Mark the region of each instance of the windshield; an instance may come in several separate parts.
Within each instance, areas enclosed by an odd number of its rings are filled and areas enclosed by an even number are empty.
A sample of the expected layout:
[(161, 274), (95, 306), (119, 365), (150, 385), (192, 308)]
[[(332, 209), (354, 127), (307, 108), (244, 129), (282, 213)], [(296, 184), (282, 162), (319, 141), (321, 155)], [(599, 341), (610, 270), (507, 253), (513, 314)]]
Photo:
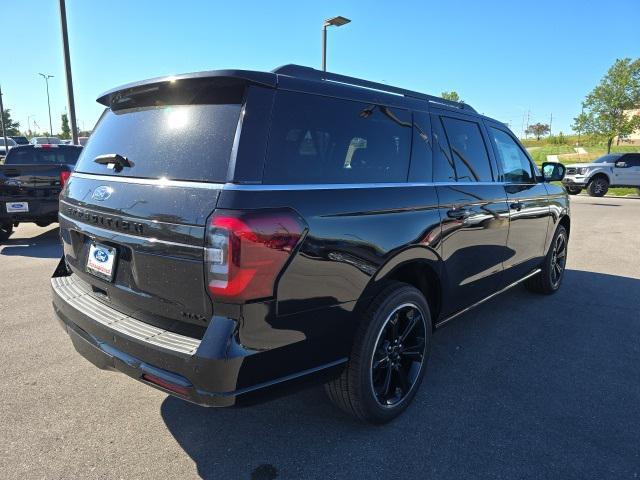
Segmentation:
[(592, 163), (615, 163), (615, 161), (619, 159), (622, 155), (620, 154), (609, 154), (598, 158)]
[(15, 141), (13, 139), (9, 138), (7, 138), (7, 140), (6, 145), (3, 138), (0, 138), (0, 146), (4, 146), (8, 145), (10, 147), (16, 146), (17, 145)]
[(42, 148), (36, 147), (32, 148), (24, 147), (19, 147), (10, 151), (5, 160), (5, 165), (42, 164), (61, 164), (74, 165), (76, 162), (82, 149), (77, 147), (73, 147), (65, 148), (61, 147), (53, 148)]

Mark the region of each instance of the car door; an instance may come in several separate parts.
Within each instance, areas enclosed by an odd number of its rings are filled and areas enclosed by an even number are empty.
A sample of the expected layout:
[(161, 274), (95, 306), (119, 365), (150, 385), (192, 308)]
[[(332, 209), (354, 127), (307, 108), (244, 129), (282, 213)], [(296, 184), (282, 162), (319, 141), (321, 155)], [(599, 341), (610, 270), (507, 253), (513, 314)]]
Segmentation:
[(507, 244), (510, 256), (504, 264), (503, 284), (507, 285), (524, 277), (537, 267), (542, 261), (550, 217), (550, 209), (547, 190), (534, 163), (530, 159), (523, 148), (507, 128), (497, 123), (486, 122), (491, 145), (495, 152), (509, 207), (509, 232)]
[(432, 113), (432, 125), (434, 176), (442, 222), (442, 234), (441, 251), (444, 267), (443, 283), (444, 299), (442, 313), (446, 315), (456, 312), (486, 297), (497, 290), (501, 283), (503, 263), (507, 258), (508, 210), (505, 191), (501, 184), (494, 181), (497, 171), (484, 137), (481, 123), (474, 117), (445, 111), (440, 114)]
[(632, 186), (640, 187), (640, 153), (630, 153), (624, 155), (619, 161), (625, 162), (626, 166), (621, 168), (615, 166), (615, 170), (618, 175), (616, 179), (618, 184)]

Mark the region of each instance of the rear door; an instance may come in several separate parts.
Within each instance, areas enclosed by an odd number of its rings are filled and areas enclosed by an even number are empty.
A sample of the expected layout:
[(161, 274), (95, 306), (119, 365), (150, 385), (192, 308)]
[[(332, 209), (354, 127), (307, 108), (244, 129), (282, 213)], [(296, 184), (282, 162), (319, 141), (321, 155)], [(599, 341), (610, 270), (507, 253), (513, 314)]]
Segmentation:
[(439, 115), (432, 115), (432, 133), (434, 145), (434, 179), (438, 193), (442, 223), (442, 255), (445, 267), (444, 286), (446, 292), (443, 296), (448, 302), (442, 307), (445, 315), (455, 312), (484, 298), (497, 290), (500, 285), (504, 261), (508, 260), (507, 238), (508, 230), (508, 210), (505, 191), (501, 184), (495, 182), (496, 168), (484, 139), (482, 126), (475, 117), (447, 112)]
[(503, 283), (508, 284), (520, 279), (539, 265), (544, 255), (544, 249), (550, 217), (550, 209), (547, 189), (542, 181), (536, 167), (511, 133), (498, 123), (488, 122), (487, 126), (489, 137), (497, 159), (509, 206), (509, 234), (507, 246), (511, 256), (504, 263), (505, 274)]
[[(111, 108), (105, 111), (78, 162), (74, 173), (64, 189), (60, 204), (60, 223), (65, 256), (73, 272), (92, 287), (95, 297), (119, 310), (149, 323), (194, 335), (202, 332), (211, 315), (211, 303), (206, 293), (203, 260), (203, 246), (207, 219), (215, 208), (220, 189), (226, 181), (244, 96), (244, 86), (219, 88), (215, 81), (198, 80), (194, 85), (185, 80), (181, 85), (167, 84), (117, 96)], [(105, 271), (100, 274), (97, 262), (103, 262)]]

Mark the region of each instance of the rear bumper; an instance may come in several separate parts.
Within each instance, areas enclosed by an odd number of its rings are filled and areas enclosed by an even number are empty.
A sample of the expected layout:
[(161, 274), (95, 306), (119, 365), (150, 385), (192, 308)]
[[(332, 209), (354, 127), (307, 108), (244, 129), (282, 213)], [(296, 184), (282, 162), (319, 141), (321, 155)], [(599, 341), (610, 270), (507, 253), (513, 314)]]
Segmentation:
[[(58, 198), (45, 199), (41, 198), (22, 197), (0, 196), (0, 223), (29, 222), (44, 220), (53, 222), (57, 221), (58, 213)], [(17, 202), (28, 202), (29, 212), (7, 212), (7, 203), (14, 203)]]
[(51, 280), (54, 311), (64, 330), (68, 333), (75, 348), (82, 356), (101, 369), (120, 371), (135, 379), (183, 399), (204, 406), (222, 407), (255, 402), (290, 391), (294, 387), (311, 382), (315, 383), (335, 377), (343, 368), (346, 358), (314, 366), (301, 371), (295, 371), (296, 366), (306, 363), (295, 357), (300, 348), (284, 347), (269, 351), (255, 351), (244, 348), (235, 341), (236, 321), (222, 317), (214, 317), (203, 338), (195, 339), (164, 331), (127, 316), (92, 297), (81, 283), (73, 280), (75, 276), (57, 276)]

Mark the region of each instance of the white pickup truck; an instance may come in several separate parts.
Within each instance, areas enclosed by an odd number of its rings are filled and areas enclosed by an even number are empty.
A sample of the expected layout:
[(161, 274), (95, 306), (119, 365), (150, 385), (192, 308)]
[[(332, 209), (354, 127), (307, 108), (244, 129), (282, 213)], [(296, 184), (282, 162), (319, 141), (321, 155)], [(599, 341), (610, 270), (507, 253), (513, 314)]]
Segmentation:
[(600, 197), (605, 195), (610, 187), (632, 187), (640, 189), (640, 153), (613, 153), (601, 157), (588, 164), (580, 163), (566, 166), (566, 174), (562, 182), (569, 194), (576, 195), (586, 188), (588, 195)]

